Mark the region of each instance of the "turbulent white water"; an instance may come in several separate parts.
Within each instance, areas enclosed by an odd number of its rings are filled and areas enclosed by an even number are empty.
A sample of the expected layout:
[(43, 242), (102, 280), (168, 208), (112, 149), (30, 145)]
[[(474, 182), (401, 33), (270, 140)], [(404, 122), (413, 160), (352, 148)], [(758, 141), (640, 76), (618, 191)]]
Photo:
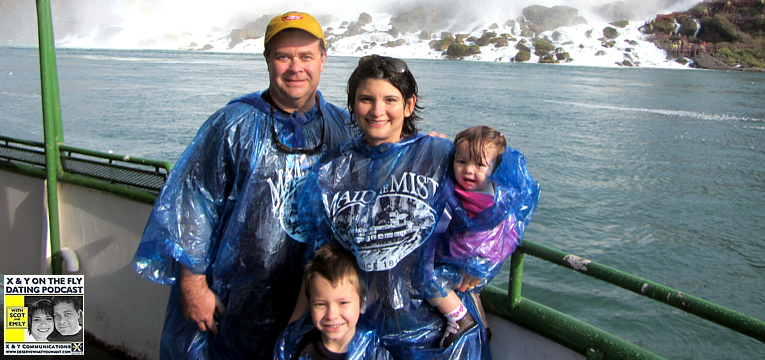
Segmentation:
[(737, 116), (722, 114), (713, 114), (695, 111), (679, 110), (653, 109), (626, 107), (612, 106), (575, 102), (565, 102), (550, 100), (546, 100), (545, 102), (600, 110), (613, 110), (623, 112), (639, 112), (663, 115), (670, 117), (688, 118), (713, 121), (731, 121), (754, 122), (763, 122), (765, 120), (757, 118), (743, 116)]
[[(86, 48), (198, 50), (207, 45), (213, 48), (208, 51), (258, 53), (263, 51), (263, 38), (245, 40), (231, 48), (229, 35), (232, 29), (240, 28), (266, 14), (276, 14), (295, 9), (311, 12), (321, 19), (325, 29), (332, 28), (332, 32), (339, 35), (348, 30), (341, 24), (358, 20), (360, 12), (372, 14), (373, 22), (364, 26), (365, 33), (335, 41), (330, 50), (331, 56), (361, 56), (373, 53), (405, 58), (434, 59), (444, 58), (443, 52), (432, 50), (428, 45), (429, 40), (419, 40), (419, 33), (404, 33), (395, 38), (387, 34), (393, 14), (425, 2), (404, 0), (382, 5), (361, 4), (357, 1), (335, 0), (323, 2), (320, 8), (315, 4), (307, 2), (285, 5), (262, 1), (248, 1), (226, 0), (212, 4), (204, 1), (153, 0), (134, 1), (120, 0), (96, 1), (92, 0), (75, 0), (68, 2), (53, 2), (54, 25), (66, 28), (71, 35), (61, 36), (65, 31), (58, 32), (57, 46), (67, 48)], [(555, 29), (559, 34), (554, 44), (570, 54), (571, 60), (566, 64), (614, 67), (626, 60), (640, 67), (684, 68), (685, 66), (666, 59), (666, 53), (655, 46), (642, 35), (638, 28), (658, 13), (687, 10), (696, 0), (626, 0), (633, 17), (626, 28), (619, 29), (619, 37), (615, 39), (616, 45), (611, 48), (602, 47), (603, 30), (609, 22), (598, 17), (593, 10), (608, 1), (558, 0), (526, 0), (509, 3), (496, 0), (473, 0), (460, 2), (461, 9), (459, 19), (454, 19), (449, 29), (435, 29), (434, 34), (446, 31), (479, 37), (494, 23), (501, 27), (492, 30), (498, 34), (519, 34), (521, 29), (502, 26), (507, 19), (516, 19), (525, 7), (535, 4), (551, 7), (557, 5), (575, 7), (589, 24)], [(482, 47), (480, 53), (464, 60), (510, 62), (519, 51), (514, 46), (525, 38), (514, 35), (507, 47), (495, 48), (494, 44)], [(9, 39), (5, 45), (30, 45), (30, 36), (24, 36), (24, 41)], [(385, 42), (403, 39), (407, 43), (396, 47), (385, 47)], [(553, 39), (553, 30), (539, 35)], [(531, 62), (537, 62), (540, 58), (532, 54)], [(455, 30), (455, 26), (464, 28)]]
[[(566, 64), (601, 66), (617, 66), (626, 59), (645, 67), (685, 67), (675, 62), (666, 60), (666, 52), (657, 48), (654, 44), (646, 40), (637, 28), (645, 23), (631, 22), (629, 26), (619, 30), (620, 36), (615, 39), (617, 45), (612, 48), (606, 48), (601, 45), (602, 31), (608, 24), (604, 22), (599, 24), (581, 25), (556, 29), (560, 36), (554, 43), (570, 54), (572, 61)], [(333, 54), (359, 56), (373, 53), (405, 58), (444, 58), (443, 52), (430, 49), (427, 41), (418, 40), (417, 34), (406, 34), (399, 37), (408, 41), (406, 45), (392, 48), (381, 46), (366, 49), (362, 48), (375, 39), (369, 39), (373, 34), (366, 34), (343, 39), (334, 43)], [(481, 47), (481, 54), (466, 57), (465, 60), (510, 62), (518, 52), (514, 46), (524, 38), (520, 36), (512, 36), (519, 41), (510, 41), (508, 47), (496, 47), (492, 44)], [(513, 28), (501, 26), (501, 28), (490, 30), (499, 34), (513, 32)], [(478, 29), (468, 34), (479, 38), (486, 29)], [(548, 31), (539, 35), (552, 39), (554, 31)], [(539, 57), (532, 53), (530, 62), (538, 62)], [(629, 45), (628, 40), (634, 40), (638, 45)], [(591, 36), (586, 36), (587, 31), (591, 31)], [(528, 41), (525, 45), (534, 48)], [(516, 25), (515, 34), (520, 32)], [(388, 34), (383, 32), (382, 37)], [(602, 55), (596, 55), (599, 51)]]

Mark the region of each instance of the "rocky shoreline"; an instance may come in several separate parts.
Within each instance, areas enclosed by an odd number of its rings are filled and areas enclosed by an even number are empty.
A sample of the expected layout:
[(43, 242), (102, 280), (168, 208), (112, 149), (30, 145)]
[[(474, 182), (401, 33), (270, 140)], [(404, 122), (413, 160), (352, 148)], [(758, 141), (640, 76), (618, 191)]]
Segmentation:
[[(668, 59), (691, 67), (716, 70), (765, 71), (765, 7), (762, 0), (706, 0), (688, 11), (669, 14), (660, 14), (639, 28), (647, 41), (652, 41), (657, 47), (666, 51)], [(418, 6), (393, 16), (390, 21), (391, 28), (386, 32), (396, 39), (403, 32), (419, 34), (418, 39), (428, 41), (430, 48), (441, 53), (447, 59), (461, 59), (480, 54), (482, 47), (491, 46), (498, 48), (512, 46), (519, 51), (512, 60), (520, 62), (530, 61), (535, 54), (539, 63), (557, 63), (571, 61), (571, 54), (565, 50), (577, 45), (570, 41), (560, 41), (558, 28), (588, 24), (586, 19), (578, 15), (578, 9), (566, 6), (552, 6), (532, 5), (523, 9), (521, 16), (508, 20), (503, 25), (493, 24), (483, 30), (481, 36), (443, 31), (439, 33), (429, 29), (447, 27), (450, 17), (456, 16), (455, 7), (446, 3), (441, 6)], [(329, 45), (345, 37), (363, 34), (365, 25), (371, 23), (371, 15), (362, 12), (357, 21), (343, 23), (342, 27), (345, 31), (339, 34), (329, 29), (326, 34)], [(623, 29), (630, 25), (630, 20), (616, 20), (601, 29), (602, 37), (598, 38), (602, 48), (614, 48)], [(632, 17), (629, 6), (617, 1), (597, 8), (601, 16), (619, 19)], [(629, 44), (623, 46), (624, 60), (615, 64), (621, 66), (639, 66), (639, 60), (630, 54), (637, 43), (632, 40), (624, 40)], [(395, 47), (407, 43), (401, 38), (385, 43), (385, 47)], [(596, 28), (585, 31), (585, 37), (590, 38), (598, 32)], [(497, 29), (513, 29), (508, 32), (498, 33)], [(598, 51), (593, 55), (598, 56), (603, 51)], [(370, 47), (381, 44), (370, 43)]]
[(683, 62), (691, 59), (696, 67), (717, 70), (765, 71), (765, 6), (762, 0), (708, 0), (685, 12), (659, 15), (642, 27), (640, 30), (655, 37), (654, 42), (656, 46), (664, 50), (678, 62)]
[[(503, 22), (488, 24), (476, 14), (488, 11), (502, 12), (498, 9), (476, 9), (482, 5), (451, 0), (420, 0), (388, 7), (392, 13), (376, 15), (375, 19), (364, 11), (353, 21), (343, 21), (330, 15), (314, 14), (325, 29), (328, 48), (336, 54), (359, 56), (373, 52), (461, 60), (533, 62), (550, 64), (567, 63), (596, 63), (600, 66), (640, 67), (645, 66), (681, 66), (719, 70), (762, 71), (765, 67), (765, 7), (762, 0), (705, 0), (687, 11), (656, 15), (652, 20), (636, 22), (648, 15), (635, 13), (641, 7), (639, 1), (631, 0), (631, 5), (619, 1), (583, 9), (601, 22), (590, 24), (575, 7), (530, 5)], [(267, 23), (275, 14), (265, 14), (252, 18), (241, 17), (232, 28), (215, 26), (205, 34), (195, 34), (185, 31), (140, 36), (135, 44), (127, 44), (128, 48), (155, 49), (176, 49), (194, 51), (254, 51), (263, 36)], [(54, 21), (56, 39), (66, 46), (88, 46), (109, 48), (120, 42), (120, 38), (136, 38), (135, 34), (118, 23), (104, 24), (95, 32), (86, 28), (77, 17), (61, 17)], [(0, 10), (10, 11), (24, 4), (24, 0), (9, 0), (0, 4)], [(3, 39), (6, 44), (20, 43), (20, 39)]]
[[(660, 14), (639, 28), (646, 39), (667, 52), (668, 59), (697, 68), (717, 70), (765, 71), (765, 7), (762, 0), (706, 0), (688, 11), (669, 14)], [(538, 57), (538, 63), (557, 63), (571, 61), (571, 55), (564, 48), (575, 44), (559, 41), (557, 28), (587, 24), (587, 20), (578, 14), (578, 9), (566, 6), (552, 6), (532, 5), (523, 9), (522, 16), (508, 20), (502, 25), (492, 24), (479, 36), (444, 31), (437, 33), (430, 29), (447, 27), (450, 18), (455, 16), (457, 7), (445, 2), (442, 6), (429, 6), (421, 5), (391, 17), (388, 34), (397, 39), (402, 32), (417, 33), (420, 40), (429, 40), (429, 46), (435, 51), (440, 51), (446, 59), (461, 59), (478, 54), (484, 46), (504, 47), (513, 46), (519, 50), (512, 61), (531, 61), (533, 54)], [(340, 26), (346, 31), (338, 34), (329, 29), (326, 34), (329, 45), (344, 37), (359, 35), (364, 32), (364, 26), (372, 21), (370, 14), (362, 13), (356, 22), (347, 22)], [(630, 20), (617, 20), (602, 29), (601, 46), (605, 48), (613, 48), (621, 30), (630, 24)], [(618, 1), (597, 8), (601, 16), (613, 18), (629, 18), (631, 14), (628, 6)], [(624, 49), (624, 60), (615, 64), (621, 66), (639, 66), (639, 61), (630, 55), (631, 48), (627, 45)], [(403, 38), (383, 44), (388, 47), (402, 46), (406, 42)], [(598, 31), (591, 29), (584, 34), (589, 38)], [(499, 28), (511, 28), (511, 32), (497, 33)], [(637, 45), (633, 40), (625, 40), (632, 46)], [(542, 34), (552, 31), (552, 36)]]

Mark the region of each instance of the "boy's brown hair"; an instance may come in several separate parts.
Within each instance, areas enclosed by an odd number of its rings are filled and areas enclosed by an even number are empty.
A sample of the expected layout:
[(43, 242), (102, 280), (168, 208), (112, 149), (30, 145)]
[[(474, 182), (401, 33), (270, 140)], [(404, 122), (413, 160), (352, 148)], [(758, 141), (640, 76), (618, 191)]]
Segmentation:
[(486, 126), (475, 126), (464, 130), (457, 134), (454, 141), (455, 148), (465, 141), (469, 143), (469, 152), (470, 158), (486, 163), (485, 154), (485, 148), (489, 145), (493, 145), (496, 150), (496, 156), (491, 161), (494, 172), (499, 166), (506, 147), (506, 140), (503, 134), (493, 128)]
[(306, 297), (310, 301), (311, 297), (310, 290), (312, 284), (317, 275), (324, 278), (335, 288), (343, 281), (347, 281), (353, 285), (359, 296), (362, 307), (366, 297), (366, 284), (353, 254), (344, 249), (335, 246), (325, 245), (321, 245), (317, 250), (314, 258), (306, 265), (305, 274), (306, 281), (304, 287)]

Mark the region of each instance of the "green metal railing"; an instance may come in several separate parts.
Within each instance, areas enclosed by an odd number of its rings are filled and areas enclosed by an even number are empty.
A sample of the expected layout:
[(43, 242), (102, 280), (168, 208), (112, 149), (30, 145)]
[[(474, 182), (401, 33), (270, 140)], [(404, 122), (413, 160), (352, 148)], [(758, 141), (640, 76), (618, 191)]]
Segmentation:
[[(146, 203), (153, 204), (173, 165), (167, 162), (100, 152), (64, 145), (59, 145), (60, 154), (57, 160), (61, 167), (61, 171), (57, 176), (57, 180), (67, 183), (78, 185), (115, 194)], [(0, 167), (19, 173), (40, 178), (46, 178), (46, 164), (45, 147), (42, 143), (0, 136)]]
[(765, 322), (660, 284), (545, 246), (525, 240), (512, 256), (510, 267), (510, 280), (507, 291), (491, 285), (484, 290), (481, 295), (486, 310), (529, 329), (585, 356), (589, 359), (663, 359), (660, 356), (604, 331), (559, 312), (522, 297), (521, 292), (523, 266), (525, 254), (559, 265), (679, 309), (765, 343)]
[(51, 264), (52, 274), (62, 274), (62, 258), (60, 252), (59, 221), (58, 205), (57, 182), (58, 175), (61, 174), (61, 168), (58, 162), (58, 145), (64, 142), (61, 118), (60, 102), (52, 20), (50, 0), (37, 0), (38, 36), (39, 44), (41, 90), (46, 166), (46, 176), (49, 234), (52, 254)]
[(63, 172), (61, 180), (69, 183), (81, 185), (113, 193), (147, 203), (153, 204), (166, 179), (172, 166), (169, 162), (97, 152), (65, 145), (60, 145)]

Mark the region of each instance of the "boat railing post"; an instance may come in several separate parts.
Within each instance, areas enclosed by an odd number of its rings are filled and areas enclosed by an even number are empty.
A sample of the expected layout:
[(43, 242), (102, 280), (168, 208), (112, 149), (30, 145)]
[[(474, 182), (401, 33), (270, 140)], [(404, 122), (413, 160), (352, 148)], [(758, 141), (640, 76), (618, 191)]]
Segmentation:
[(53, 274), (62, 274), (62, 260), (60, 249), (59, 216), (57, 190), (57, 180), (63, 173), (59, 158), (59, 144), (64, 143), (61, 116), (60, 102), (51, 11), (50, 0), (37, 0), (38, 35), (42, 107), (47, 179), (46, 184), (50, 243), (52, 256), (51, 263), (51, 270)]
[(523, 272), (524, 255), (520, 247), (511, 255), (510, 274), (510, 280), (508, 286), (508, 306), (512, 309), (516, 306), (521, 303), (522, 272)]

